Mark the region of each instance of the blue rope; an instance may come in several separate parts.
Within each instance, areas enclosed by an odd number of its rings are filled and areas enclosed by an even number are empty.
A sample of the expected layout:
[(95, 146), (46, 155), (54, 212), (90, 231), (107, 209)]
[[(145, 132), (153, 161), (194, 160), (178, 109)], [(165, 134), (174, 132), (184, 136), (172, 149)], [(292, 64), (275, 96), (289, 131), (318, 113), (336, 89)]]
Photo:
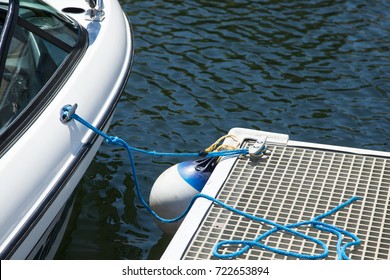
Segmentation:
[[(336, 247), (338, 259), (343, 260), (350, 259), (346, 254), (346, 250), (352, 246), (360, 244), (360, 240), (356, 235), (332, 225), (319, 221), (348, 206), (355, 201), (362, 199), (358, 197), (354, 197), (325, 213), (317, 216), (310, 220), (286, 225), (282, 225), (264, 218), (258, 217), (239, 210), (228, 205), (208, 195), (202, 193), (195, 195), (184, 212), (177, 217), (172, 219), (166, 219), (160, 216), (150, 207), (141, 194), (140, 187), (137, 177), (132, 151), (140, 152), (156, 156), (204, 156), (208, 157), (217, 156), (235, 156), (249, 153), (247, 149), (240, 149), (229, 151), (212, 152), (206, 153), (202, 152), (194, 153), (164, 153), (153, 151), (149, 151), (132, 147), (125, 141), (120, 138), (108, 135), (95, 127), (74, 113), (68, 118), (76, 120), (104, 138), (106, 142), (126, 149), (131, 165), (136, 193), (143, 206), (154, 218), (164, 223), (172, 223), (177, 222), (186, 216), (195, 202), (199, 198), (204, 198), (232, 212), (254, 221), (266, 224), (273, 227), (253, 240), (229, 240), (220, 242), (213, 248), (213, 255), (218, 258), (225, 259), (234, 258), (243, 254), (254, 246), (282, 255), (303, 259), (322, 259), (327, 257), (329, 253), (328, 247), (320, 240), (293, 229), (303, 226), (310, 226), (336, 235), (338, 239)], [(311, 255), (284, 250), (263, 244), (261, 241), (279, 231), (283, 231), (319, 245), (322, 249), (322, 253)], [(234, 253), (221, 254), (219, 251), (222, 247), (231, 246), (244, 246)], [(347, 236), (354, 241), (343, 244), (343, 235)]]
[[(336, 246), (338, 259), (349, 259), (345, 252), (351, 246), (360, 244), (359, 238), (353, 234), (337, 227), (320, 221), (319, 220), (331, 215), (332, 214), (351, 204), (351, 203), (361, 199), (358, 197), (352, 197), (350, 199), (324, 214), (318, 216), (309, 221), (300, 222), (283, 226), (271, 221), (244, 213), (231, 207), (227, 207), (221, 203), (218, 203), (222, 206), (233, 212), (246, 217), (254, 221), (266, 223), (274, 227), (256, 238), (252, 241), (236, 240), (223, 241), (219, 243), (215, 247), (213, 252), (214, 256), (221, 258), (234, 258), (244, 253), (253, 246), (257, 246), (275, 253), (288, 256), (305, 259), (321, 259), (327, 257), (329, 252), (327, 246), (320, 240), (291, 229), (309, 225), (310, 225), (320, 230), (329, 232), (337, 235), (338, 239)], [(286, 251), (259, 243), (266, 238), (277, 231), (286, 231), (292, 234), (313, 242), (322, 247), (323, 253), (315, 255), (310, 255)], [(221, 254), (217, 251), (222, 247), (227, 245), (244, 245), (246, 246), (236, 252), (228, 254)], [(353, 239), (353, 242), (349, 242), (342, 246), (343, 238), (342, 234), (346, 235)]]
[(162, 152), (152, 151), (136, 148), (129, 145), (123, 140), (115, 136), (110, 136), (95, 127), (83, 119), (75, 113), (69, 118), (76, 120), (96, 133), (104, 138), (106, 142), (114, 145), (121, 146), (129, 150), (138, 152), (154, 156), (161, 157), (167, 157), (165, 156), (174, 157), (178, 156), (183, 157), (195, 157), (200, 156), (209, 157), (232, 156), (243, 155), (248, 154), (248, 149), (243, 148), (243, 149), (228, 150), (211, 152), (203, 152), (205, 151), (190, 153), (182, 153)]

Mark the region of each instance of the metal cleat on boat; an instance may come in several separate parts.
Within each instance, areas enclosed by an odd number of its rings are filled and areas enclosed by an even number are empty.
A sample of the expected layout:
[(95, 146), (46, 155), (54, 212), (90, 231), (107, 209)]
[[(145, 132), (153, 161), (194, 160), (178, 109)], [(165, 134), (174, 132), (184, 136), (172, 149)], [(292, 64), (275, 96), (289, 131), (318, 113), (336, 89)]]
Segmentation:
[(66, 105), (61, 109), (60, 116), (60, 121), (64, 124), (70, 121), (78, 106), (77, 104), (72, 105), (74, 106), (70, 105)]
[(88, 9), (85, 15), (86, 20), (96, 21), (100, 22), (104, 20), (105, 16), (105, 13), (103, 9), (104, 8), (103, 1), (104, 0), (85, 0), (88, 4), (90, 8), (91, 9)]

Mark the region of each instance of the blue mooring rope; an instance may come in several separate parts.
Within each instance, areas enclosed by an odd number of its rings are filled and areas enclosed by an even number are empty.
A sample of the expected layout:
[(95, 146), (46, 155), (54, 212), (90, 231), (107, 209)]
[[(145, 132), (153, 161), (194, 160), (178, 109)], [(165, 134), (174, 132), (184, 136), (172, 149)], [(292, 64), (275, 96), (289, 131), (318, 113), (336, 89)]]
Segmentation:
[[(310, 236), (293, 229), (303, 226), (311, 226), (319, 230), (326, 231), (336, 235), (338, 239), (336, 246), (337, 254), (339, 260), (347, 260), (350, 258), (346, 255), (346, 251), (349, 247), (360, 244), (360, 240), (356, 235), (332, 225), (319, 221), (348, 206), (355, 201), (362, 199), (355, 196), (345, 202), (325, 213), (317, 216), (310, 220), (286, 225), (281, 225), (275, 222), (243, 212), (228, 205), (208, 195), (202, 193), (195, 195), (184, 212), (176, 218), (170, 219), (166, 219), (159, 216), (148, 204), (144, 199), (141, 193), (139, 183), (137, 178), (135, 165), (131, 151), (135, 151), (156, 156), (188, 156), (192, 157), (197, 156), (213, 157), (226, 156), (235, 156), (249, 153), (247, 149), (240, 149), (229, 151), (212, 152), (206, 153), (202, 152), (192, 153), (162, 153), (154, 151), (149, 151), (132, 147), (124, 140), (114, 136), (110, 136), (95, 127), (73, 112), (70, 116), (66, 115), (69, 110), (65, 109), (63, 113), (66, 118), (76, 120), (104, 138), (106, 142), (118, 146), (125, 148), (128, 154), (134, 179), (136, 193), (142, 204), (152, 216), (161, 222), (166, 223), (173, 223), (182, 219), (190, 210), (192, 206), (198, 198), (204, 198), (230, 211), (254, 221), (266, 224), (273, 227), (271, 229), (251, 241), (245, 240), (229, 240), (220, 242), (213, 248), (213, 255), (218, 258), (225, 259), (238, 257), (248, 251), (251, 247), (256, 246), (275, 253), (302, 259), (322, 259), (327, 257), (329, 253), (327, 245), (319, 239)], [(283, 250), (263, 244), (261, 241), (279, 231), (284, 231), (312, 242), (322, 247), (323, 253), (311, 255)], [(222, 254), (218, 252), (222, 247), (231, 245), (238, 246), (244, 246), (237, 251), (232, 253)], [(343, 244), (343, 235), (350, 237), (353, 241)]]
[(162, 152), (152, 151), (136, 148), (129, 145), (123, 140), (115, 136), (110, 136), (95, 127), (86, 121), (76, 114), (74, 113), (70, 118), (75, 120), (79, 122), (93, 131), (104, 138), (107, 143), (113, 144), (128, 149), (128, 150), (143, 153), (154, 156), (163, 157), (167, 156), (172, 157), (178, 156), (183, 157), (195, 157), (199, 156), (210, 157), (233, 156), (248, 154), (248, 149), (242, 149), (228, 150), (212, 152), (203, 152), (205, 151), (190, 153), (182, 153)]

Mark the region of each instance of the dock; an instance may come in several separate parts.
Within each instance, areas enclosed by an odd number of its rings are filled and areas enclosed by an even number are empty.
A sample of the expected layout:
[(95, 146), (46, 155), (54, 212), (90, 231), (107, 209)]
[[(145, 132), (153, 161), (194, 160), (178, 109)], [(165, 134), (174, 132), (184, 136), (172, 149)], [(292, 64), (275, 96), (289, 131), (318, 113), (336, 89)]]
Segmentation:
[[(285, 225), (309, 220), (316, 216), (326, 212), (354, 196), (359, 196), (360, 200), (326, 218), (326, 223), (330, 224), (352, 233), (359, 237), (361, 243), (348, 249), (346, 253), (350, 259), (363, 260), (390, 259), (390, 153), (386, 152), (289, 140), (289, 135), (234, 127), (229, 133), (239, 138), (243, 148), (248, 148), (258, 139), (265, 136), (269, 155), (257, 158), (246, 156), (221, 159), (202, 192), (213, 197), (241, 211)], [(212, 252), (217, 243), (226, 240), (252, 240), (271, 228), (267, 225), (253, 221), (229, 211), (205, 199), (198, 199), (193, 206), (162, 256), (162, 260), (201, 260), (216, 259)], [(302, 254), (319, 254), (322, 248), (304, 239), (279, 230), (262, 241), (265, 245)], [(312, 227), (304, 226), (296, 230), (321, 240), (329, 247), (329, 254), (326, 259), (337, 259), (336, 245), (338, 236)], [(271, 252), (257, 246), (253, 246), (248, 250), (234, 259), (243, 260), (297, 259), (296, 258)], [(225, 246), (221, 250), (232, 253), (239, 249), (238, 246)], [(346, 242), (351, 241), (346, 236)], [(232, 140), (226, 139), (227, 144)]]

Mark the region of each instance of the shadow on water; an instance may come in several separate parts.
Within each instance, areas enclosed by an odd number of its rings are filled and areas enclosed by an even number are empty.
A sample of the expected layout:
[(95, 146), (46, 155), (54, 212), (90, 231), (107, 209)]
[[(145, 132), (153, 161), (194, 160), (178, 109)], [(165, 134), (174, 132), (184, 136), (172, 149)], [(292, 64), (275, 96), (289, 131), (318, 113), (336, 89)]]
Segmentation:
[[(234, 127), (244, 127), (289, 134), (292, 139), (389, 151), (390, 129), (389, 103), (390, 73), (390, 6), (387, 1), (308, 1), (304, 3), (292, 1), (146, 1), (120, 1), (132, 24), (135, 34), (135, 56), (132, 74), (116, 111), (110, 133), (122, 137), (133, 146), (161, 151), (191, 151), (203, 149)], [(104, 144), (79, 185), (75, 210), (58, 258), (69, 259), (158, 259), (169, 242), (169, 237), (163, 235), (135, 196), (132, 177), (126, 154), (117, 148)], [(164, 158), (158, 159), (136, 154), (135, 161), (144, 197), (148, 197), (151, 186), (160, 173), (181, 159)]]

